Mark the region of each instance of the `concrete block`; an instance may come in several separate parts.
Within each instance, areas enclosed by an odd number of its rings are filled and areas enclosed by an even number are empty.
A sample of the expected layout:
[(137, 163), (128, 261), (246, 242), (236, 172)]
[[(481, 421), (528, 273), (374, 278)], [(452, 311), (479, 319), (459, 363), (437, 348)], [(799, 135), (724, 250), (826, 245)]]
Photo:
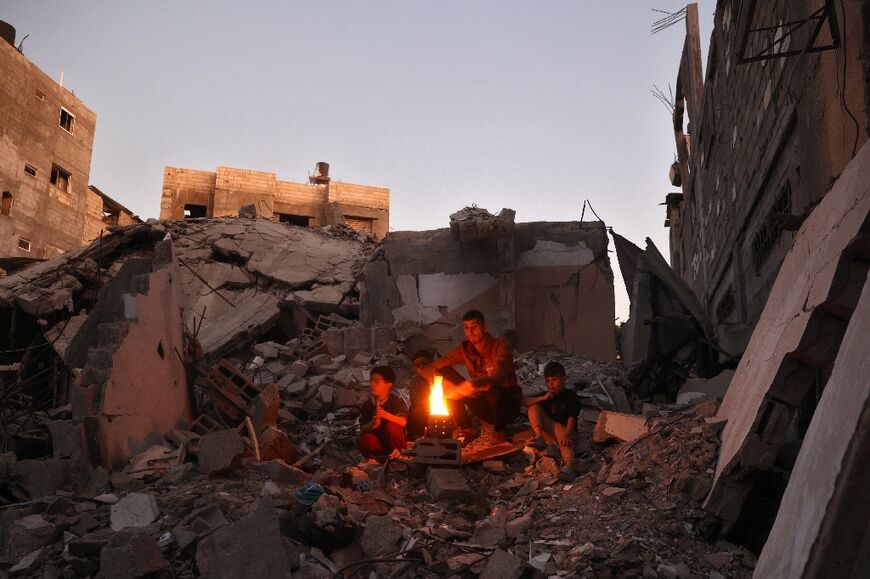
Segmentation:
[(259, 577), (290, 578), (291, 570), (287, 555), (282, 544), (282, 537), (275, 509), (267, 503), (259, 507), (251, 514), (230, 525), (219, 528), (199, 543), (196, 554), (197, 567), (202, 575), (216, 579), (233, 579), (239, 577)]
[(434, 500), (439, 501), (443, 500), (448, 501), (468, 502), (472, 501), (474, 496), (463, 475), (460, 470), (431, 468), (427, 473), (426, 478), (427, 489)]
[(72, 458), (77, 459), (81, 456), (82, 450), (82, 433), (81, 426), (72, 420), (56, 420), (47, 422), (52, 441), (53, 458), (57, 459)]
[(282, 460), (289, 462), (296, 460), (297, 456), (297, 450), (286, 433), (282, 430), (274, 426), (268, 426), (260, 435), (260, 440), (259, 440), (261, 456), (263, 461)]
[(292, 363), (289, 369), (289, 373), (297, 377), (303, 377), (309, 372), (310, 368), (309, 364), (301, 360), (297, 360)]
[(634, 440), (647, 433), (649, 430), (646, 420), (643, 416), (606, 411), (602, 411), (594, 428), (592, 438), (593, 442), (602, 443), (612, 439), (616, 439), (624, 442)]
[(364, 367), (368, 366), (372, 363), (373, 357), (372, 355), (366, 352), (359, 352), (354, 355), (351, 361), (351, 365), (355, 367)]
[(397, 525), (387, 516), (369, 516), (365, 521), (365, 526), (360, 540), (363, 551), (369, 557), (376, 557), (395, 553), (398, 549), (398, 542), (403, 536), (403, 531), (401, 527)]
[(725, 370), (713, 378), (707, 379), (689, 379), (684, 383), (679, 392), (678, 396), (687, 393), (700, 393), (712, 400), (720, 400), (724, 398), (734, 374), (734, 370)]
[(9, 569), (9, 577), (32, 576), (30, 577), (36, 576), (36, 572), (42, 562), (45, 558), (45, 550), (41, 548), (26, 555), (17, 563)]
[(353, 326), (344, 329), (344, 352), (348, 359), (352, 359), (357, 353), (371, 351), (371, 330), (368, 328)]
[(6, 529), (6, 554), (10, 557), (20, 557), (52, 543), (57, 539), (57, 528), (39, 514), (32, 514), (17, 519)]
[(325, 373), (325, 369), (331, 362), (331, 358), (327, 354), (323, 353), (324, 354), (318, 354), (308, 360), (308, 362), (313, 369), (315, 373), (320, 374)]
[(280, 405), (280, 392), (277, 384), (267, 384), (262, 390), (251, 402), (247, 409), (246, 414), (252, 418), (256, 432), (259, 433), (270, 426), (274, 426), (277, 422), (278, 412)]
[(212, 476), (232, 471), (240, 465), (245, 449), (241, 436), (234, 430), (223, 430), (205, 435), (200, 441), (198, 451), (198, 460), (200, 472)]
[(375, 327), (372, 331), (372, 350), (376, 353), (380, 354), (391, 353), (396, 347), (397, 338), (395, 329), (391, 327)]
[(116, 532), (129, 527), (146, 527), (155, 521), (159, 515), (160, 511), (154, 496), (146, 493), (131, 493), (126, 496), (111, 506), (111, 513), (110, 517), (112, 530)]
[(270, 480), (281, 485), (298, 486), (303, 484), (311, 478), (309, 474), (289, 464), (282, 460), (273, 460), (261, 463), (260, 468), (265, 471)]
[(15, 465), (15, 472), (20, 478), (20, 483), (31, 498), (35, 498), (53, 494), (58, 490), (66, 488), (71, 485), (73, 469), (76, 462), (72, 459), (50, 459), (48, 460), (20, 460)]
[(121, 579), (131, 579), (154, 575), (165, 570), (170, 566), (164, 557), (158, 544), (148, 533), (141, 531), (127, 531), (112, 535), (100, 553), (100, 576)]
[(344, 353), (344, 333), (342, 329), (336, 328), (331, 328), (322, 332), (320, 338), (326, 347), (328, 354), (333, 357), (340, 355)]
[(513, 555), (502, 550), (497, 550), (492, 553), (487, 562), (486, 566), (480, 576), (480, 579), (519, 579), (522, 575), (525, 569), (525, 565), (524, 561)]

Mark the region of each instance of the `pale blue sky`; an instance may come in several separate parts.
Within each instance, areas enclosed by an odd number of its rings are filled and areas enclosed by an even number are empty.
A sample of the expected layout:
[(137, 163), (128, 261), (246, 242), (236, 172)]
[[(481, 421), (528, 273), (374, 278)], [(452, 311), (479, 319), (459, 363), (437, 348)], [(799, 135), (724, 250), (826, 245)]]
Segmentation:
[[(663, 199), (672, 190), (666, 173), (675, 155), (669, 113), (649, 92), (654, 83), (664, 88), (676, 78), (685, 30), (683, 23), (653, 36), (649, 25), (661, 16), (650, 9), (677, 10), (686, 4), (678, 1), (374, 1), (112, 1), (3, 0), (0, 18), (15, 25), (26, 56), (54, 79), (65, 72), (65, 85), (98, 114), (90, 182), (145, 218), (158, 216), (164, 164), (210, 171), (220, 165), (275, 172), (281, 180), (305, 182), (316, 161), (329, 161), (333, 179), (391, 188), (391, 228), (398, 231), (447, 227), (449, 214), (472, 203), (496, 212), (505, 206), (517, 210), (517, 221), (577, 220), (586, 197), (609, 226), (641, 245), (647, 235), (667, 254)], [(705, 59), (715, 1), (699, 3)], [(627, 318), (627, 299), (617, 276), (617, 316)]]

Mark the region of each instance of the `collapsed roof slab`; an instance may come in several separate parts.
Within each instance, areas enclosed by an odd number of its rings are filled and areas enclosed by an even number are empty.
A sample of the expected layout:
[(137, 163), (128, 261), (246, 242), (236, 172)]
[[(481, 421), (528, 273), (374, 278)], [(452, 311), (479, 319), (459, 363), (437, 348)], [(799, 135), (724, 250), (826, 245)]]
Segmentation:
[(782, 266), (769, 298), (717, 416), (727, 420), (712, 490), (704, 505), (707, 510), (721, 519), (723, 533), (734, 524), (758, 474), (772, 467), (793, 423), (797, 409), (802, 407), (827, 380), (844, 334), (865, 282), (870, 258), (870, 146), (864, 145), (823, 200), (803, 224)]
[(755, 576), (768, 578), (813, 577), (870, 577), (870, 561), (860, 562), (858, 553), (870, 534), (867, 522), (870, 518), (870, 431), (870, 360), (867, 354), (867, 334), (870, 329), (870, 279), (865, 284), (857, 307), (851, 318), (828, 382), (805, 437), (772, 529), (755, 571)]

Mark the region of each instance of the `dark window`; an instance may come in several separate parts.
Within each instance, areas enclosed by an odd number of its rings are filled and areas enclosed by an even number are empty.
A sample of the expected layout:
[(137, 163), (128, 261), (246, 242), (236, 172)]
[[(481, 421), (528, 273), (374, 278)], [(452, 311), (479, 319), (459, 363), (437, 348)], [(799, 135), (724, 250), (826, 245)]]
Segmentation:
[(50, 180), (51, 184), (66, 192), (70, 192), (71, 174), (63, 169), (55, 165), (52, 165)]
[(720, 300), (716, 310), (716, 319), (717, 323), (725, 323), (729, 320), (736, 309), (736, 302), (733, 287), (730, 287)]
[(0, 200), (0, 214), (7, 216), (11, 215), (11, 209), (13, 201), (13, 195), (8, 191), (4, 191), (2, 194), (2, 200)]
[(45, 94), (41, 91), (38, 89), (36, 89), (35, 92), (35, 97), (40, 100), (43, 101), (45, 100)]
[(28, 164), (24, 164), (24, 169), (25, 173), (32, 177), (36, 177), (37, 175), (37, 170), (32, 166)]
[(205, 218), (207, 215), (207, 206), (203, 205), (188, 204), (184, 206), (184, 219), (188, 219)]
[(75, 118), (74, 115), (62, 107), (60, 113), (59, 125), (68, 132), (72, 134), (74, 129)]
[(306, 216), (297, 215), (291, 214), (277, 213), (278, 221), (282, 223), (287, 223), (292, 225), (303, 226), (307, 227), (310, 221), (310, 217)]
[(756, 273), (760, 272), (761, 268), (774, 249), (783, 231), (782, 222), (775, 219), (774, 215), (789, 215), (791, 211), (790, 197), (791, 193), (790, 183), (786, 183), (769, 212), (765, 220), (753, 239), (752, 244), (752, 259)]
[(18, 242), (18, 246), (21, 250), (29, 252), (31, 251), (31, 242), (29, 239), (23, 238), (19, 238)]

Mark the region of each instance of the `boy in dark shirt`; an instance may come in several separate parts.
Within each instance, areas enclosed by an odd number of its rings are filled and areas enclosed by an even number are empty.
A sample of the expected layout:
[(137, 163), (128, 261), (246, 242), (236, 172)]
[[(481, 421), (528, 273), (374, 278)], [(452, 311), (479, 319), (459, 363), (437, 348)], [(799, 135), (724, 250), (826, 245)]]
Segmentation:
[(577, 419), (580, 409), (579, 399), (574, 393), (565, 389), (566, 373), (565, 369), (559, 362), (551, 361), (544, 367), (544, 376), (548, 391), (542, 395), (523, 399), (522, 403), (528, 410), (528, 416), (536, 438), (533, 445), (543, 446), (544, 441), (558, 445), (563, 467), (563, 474), (572, 479), (574, 463), (574, 445)]
[(407, 407), (401, 398), (391, 393), (395, 378), (395, 372), (388, 366), (376, 366), (371, 371), (370, 383), (371, 397), (361, 406), (361, 434), (358, 440), (358, 446), (363, 456), (372, 463), (382, 459), (397, 449), (402, 450), (406, 445)]

